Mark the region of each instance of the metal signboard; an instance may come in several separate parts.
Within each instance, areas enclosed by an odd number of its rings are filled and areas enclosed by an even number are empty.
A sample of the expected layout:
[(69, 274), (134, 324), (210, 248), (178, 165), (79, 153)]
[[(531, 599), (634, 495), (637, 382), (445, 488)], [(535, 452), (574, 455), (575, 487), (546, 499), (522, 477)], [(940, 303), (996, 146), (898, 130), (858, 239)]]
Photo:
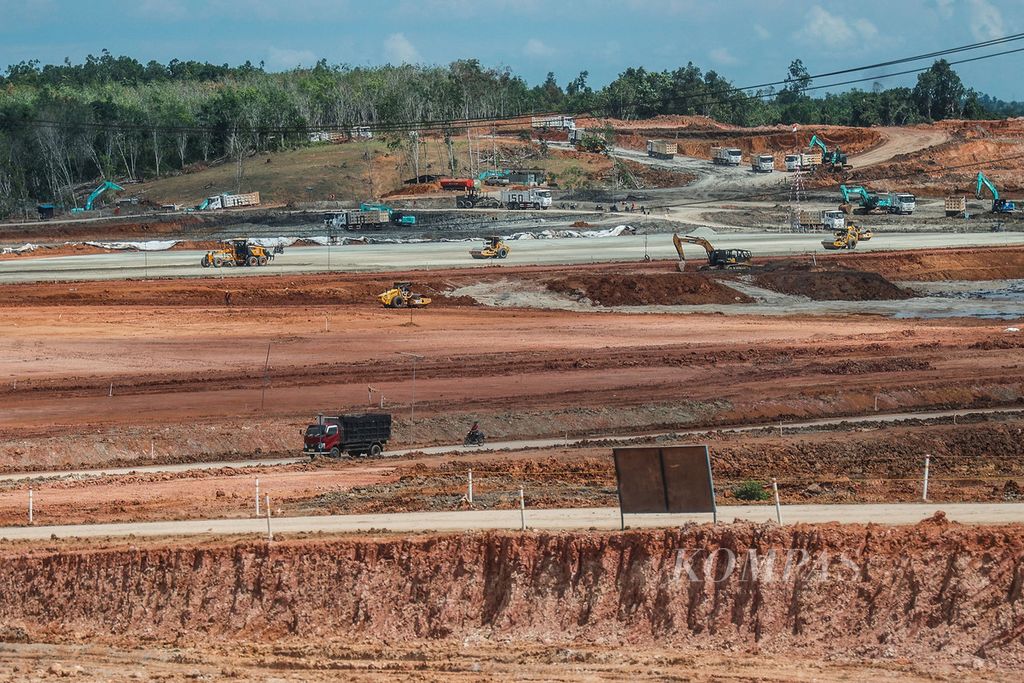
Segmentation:
[(717, 517), (709, 452), (706, 444), (662, 447), (626, 447), (613, 449), (621, 513), (711, 513)]

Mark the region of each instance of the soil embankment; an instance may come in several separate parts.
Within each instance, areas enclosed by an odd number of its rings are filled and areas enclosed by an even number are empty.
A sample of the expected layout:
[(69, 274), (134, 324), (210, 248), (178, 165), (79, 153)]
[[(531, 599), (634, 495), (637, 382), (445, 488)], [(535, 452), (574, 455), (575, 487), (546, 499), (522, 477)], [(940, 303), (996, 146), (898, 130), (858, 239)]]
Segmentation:
[(37, 549), (7, 547), (0, 568), (0, 631), (17, 633), (20, 639), (150, 640), (164, 643), (299, 638), (457, 641), (497, 638), (513, 644), (585, 642), (646, 647), (665, 643), (804, 654), (827, 651), (858, 657), (927, 657), (942, 661), (985, 659), (1013, 669), (1024, 665), (1020, 626), (1024, 617), (1022, 527), (960, 527), (938, 516), (912, 527), (725, 525), (620, 533), (492, 533), (416, 538), (384, 537), (254, 543)]
[(549, 290), (605, 306), (656, 305), (705, 304), (728, 304), (753, 300), (713, 278), (706, 275), (674, 273), (618, 274), (582, 273), (577, 275), (551, 280), (546, 284)]
[(818, 300), (865, 301), (896, 300), (911, 298), (913, 294), (897, 286), (879, 274), (854, 270), (827, 269), (807, 266), (797, 266), (790, 264), (775, 264), (757, 273), (754, 278), (757, 285), (780, 293), (804, 296)]

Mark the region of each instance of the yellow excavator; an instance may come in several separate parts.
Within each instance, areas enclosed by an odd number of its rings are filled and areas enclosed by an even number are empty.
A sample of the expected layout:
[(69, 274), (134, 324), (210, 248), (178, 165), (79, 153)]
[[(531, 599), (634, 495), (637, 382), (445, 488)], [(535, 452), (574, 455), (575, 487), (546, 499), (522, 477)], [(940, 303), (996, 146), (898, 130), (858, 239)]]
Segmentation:
[(410, 307), (411, 308), (419, 308), (428, 306), (432, 302), (431, 298), (412, 292), (410, 282), (394, 282), (392, 288), (378, 295), (378, 299), (385, 307), (396, 308)]
[(684, 271), (686, 260), (683, 248), (683, 243), (694, 244), (703, 247), (707, 254), (707, 264), (701, 266), (699, 270), (716, 269), (728, 269), (733, 270), (749, 268), (751, 263), (752, 256), (750, 250), (738, 249), (715, 249), (709, 241), (700, 237), (688, 235), (681, 236), (673, 233), (673, 243), (679, 257), (678, 268), (680, 272)]
[(274, 258), (273, 252), (268, 251), (265, 247), (250, 243), (247, 239), (234, 239), (224, 241), (228, 245), (221, 249), (213, 250), (206, 253), (201, 260), (202, 267), (245, 266), (255, 267), (265, 265)]
[(490, 259), (494, 258), (501, 259), (505, 259), (511, 251), (509, 246), (503, 240), (500, 236), (491, 236), (485, 244), (479, 248), (470, 250), (470, 255), (475, 259)]

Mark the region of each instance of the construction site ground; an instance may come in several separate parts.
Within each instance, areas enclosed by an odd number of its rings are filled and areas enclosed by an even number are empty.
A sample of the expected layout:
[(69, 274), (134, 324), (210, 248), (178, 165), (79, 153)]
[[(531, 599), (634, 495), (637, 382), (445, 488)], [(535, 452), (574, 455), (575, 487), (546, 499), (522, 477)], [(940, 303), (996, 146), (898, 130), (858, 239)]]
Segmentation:
[[(1024, 220), (988, 215), (987, 200), (970, 200), (971, 219), (944, 217), (942, 196), (966, 192), (974, 170), (945, 168), (1024, 143), (1018, 123), (964, 122), (900, 129), (821, 129), (823, 137), (849, 151), (852, 168), (840, 175), (812, 174), (797, 206), (786, 174), (716, 167), (708, 161), (713, 144), (783, 154), (796, 143), (789, 127), (740, 130), (698, 117), (662, 117), (646, 122), (603, 121), (619, 135), (609, 157), (582, 156), (553, 139), (526, 144), (512, 130), (456, 146), (459, 159), (488, 146), (564, 177), (578, 170), (593, 188), (557, 188), (555, 208), (545, 212), (457, 210), (438, 188), (402, 189), (408, 163), (378, 142), (321, 147), (247, 161), (247, 176), (266, 185), (268, 206), (252, 211), (0, 224), (3, 244), (46, 243), (0, 260), (4, 324), (0, 352), (0, 528), (0, 680), (382, 680), (530, 680), (1010, 680), (1024, 675), (1024, 245)], [(756, 520), (610, 531), (618, 498), (610, 449), (620, 444), (707, 443), (721, 509), (758, 505)], [(423, 216), (417, 230), (385, 230), (363, 244), (288, 246), (268, 268), (213, 271), (199, 268), (199, 255), (225, 237), (323, 237), (322, 212), (388, 193)], [(914, 216), (853, 216), (877, 234), (852, 252), (825, 252), (822, 233), (787, 232), (790, 209), (835, 209), (840, 181), (920, 193)], [(323, 415), (383, 409), (393, 414), (394, 434), (382, 458), (309, 459), (299, 453), (304, 427)], [(332, 515), (501, 516), (491, 531), (409, 525), (409, 532), (313, 530)], [(624, 236), (516, 240), (502, 265), (469, 260), (470, 243), (440, 240), (554, 230), (600, 230), (630, 224)], [(696, 228), (718, 247), (753, 250), (754, 268), (732, 272), (701, 272), (705, 252), (687, 247), (683, 273), (667, 233)], [(146, 184), (150, 200), (186, 202), (232, 180), (229, 163)], [(402, 279), (435, 302), (423, 310), (385, 310), (375, 296)], [(771, 523), (773, 478), (783, 505), (852, 523)], [(525, 508), (575, 519), (543, 530), (514, 530), (521, 488)], [(294, 524), (269, 542), (254, 517), (255, 479), (274, 519)], [(751, 552), (780, 558), (770, 579), (721, 562)], [(662, 162), (639, 151), (650, 136), (678, 137), (684, 156)], [(179, 240), (174, 250), (112, 250), (84, 241)], [(990, 169), (999, 186), (1018, 192), (1020, 168), (1009, 162)], [(471, 423), (478, 421), (494, 450), (459, 447)], [(859, 524), (856, 509), (884, 515), (888, 506), (916, 506), (881, 523)], [(74, 537), (85, 524), (117, 524), (119, 537)], [(976, 525), (959, 522), (964, 506), (996, 510)], [(323, 179), (310, 192), (298, 184), (313, 159)], [(433, 139), (430, 172), (442, 170), (447, 152)], [(610, 199), (645, 207), (651, 213), (607, 211)], [(613, 173), (638, 178), (637, 187), (604, 187)], [(710, 563), (690, 577), (681, 559), (701, 555)], [(216, 533), (173, 526), (221, 519)], [(579, 523), (596, 508), (604, 516), (589, 529)], [(929, 469), (928, 503), (921, 502), (926, 456)], [(155, 537), (144, 523), (170, 524)]]

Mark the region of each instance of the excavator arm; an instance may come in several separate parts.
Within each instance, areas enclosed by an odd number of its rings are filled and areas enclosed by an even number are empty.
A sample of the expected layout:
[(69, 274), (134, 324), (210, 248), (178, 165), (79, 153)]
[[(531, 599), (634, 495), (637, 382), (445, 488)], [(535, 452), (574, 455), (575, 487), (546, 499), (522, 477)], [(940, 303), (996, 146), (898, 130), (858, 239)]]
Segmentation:
[(124, 191), (124, 188), (110, 181), (105, 181), (90, 194), (85, 205), (85, 210), (92, 210), (94, 202), (101, 195), (108, 190)]
[(828, 154), (828, 149), (824, 142), (819, 139), (817, 135), (813, 135), (809, 143), (809, 147), (808, 148), (812, 150), (816, 146), (820, 148), (822, 152), (823, 156)]
[(983, 188), (988, 188), (993, 197), (993, 201), (996, 202), (999, 200), (999, 193), (995, 185), (984, 176), (982, 172), (978, 172), (977, 177), (976, 198), (980, 199), (983, 198)]

